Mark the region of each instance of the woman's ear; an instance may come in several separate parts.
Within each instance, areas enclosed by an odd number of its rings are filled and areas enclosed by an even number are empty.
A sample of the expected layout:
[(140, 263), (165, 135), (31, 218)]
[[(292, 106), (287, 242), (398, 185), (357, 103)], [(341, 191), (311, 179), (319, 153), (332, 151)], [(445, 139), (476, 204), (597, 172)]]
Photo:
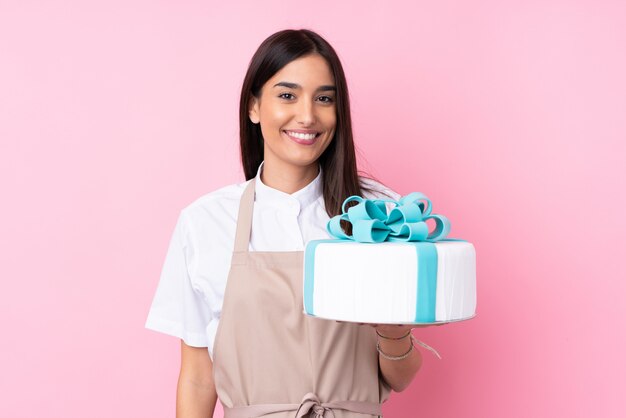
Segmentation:
[(259, 102), (256, 97), (252, 96), (250, 101), (249, 110), (249, 117), (251, 121), (253, 124), (257, 124), (260, 122), (259, 111)]

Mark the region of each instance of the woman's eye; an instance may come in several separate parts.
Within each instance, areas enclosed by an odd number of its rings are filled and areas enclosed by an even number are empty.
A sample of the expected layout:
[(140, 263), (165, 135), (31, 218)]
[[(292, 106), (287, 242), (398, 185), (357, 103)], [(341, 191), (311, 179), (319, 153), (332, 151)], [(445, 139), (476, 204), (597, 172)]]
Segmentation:
[[(277, 97), (288, 100), (292, 100), (295, 96), (291, 93), (282, 93)], [(326, 103), (331, 103), (334, 101), (332, 97), (328, 96), (321, 96), (318, 98), (321, 102)]]

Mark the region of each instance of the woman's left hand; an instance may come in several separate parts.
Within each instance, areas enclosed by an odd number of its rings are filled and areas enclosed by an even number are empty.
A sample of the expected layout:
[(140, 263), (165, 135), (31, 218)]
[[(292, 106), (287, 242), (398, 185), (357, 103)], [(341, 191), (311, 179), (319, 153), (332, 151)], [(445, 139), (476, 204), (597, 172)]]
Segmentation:
[[(380, 334), (390, 338), (396, 338), (404, 336), (407, 332), (414, 328), (423, 328), (433, 326), (439, 326), (447, 324), (445, 323), (421, 324), (403, 324), (399, 325), (395, 324), (383, 324), (361, 323), (356, 323), (359, 325), (368, 325), (376, 329)], [(346, 321), (335, 321), (341, 323)]]
[(445, 325), (445, 323), (429, 324), (405, 324), (401, 325), (387, 324), (371, 324), (359, 323), (359, 325), (368, 325), (373, 327), (382, 335), (389, 338), (396, 338), (401, 337), (407, 334), (407, 332), (414, 328), (423, 328), (431, 326), (436, 326)]

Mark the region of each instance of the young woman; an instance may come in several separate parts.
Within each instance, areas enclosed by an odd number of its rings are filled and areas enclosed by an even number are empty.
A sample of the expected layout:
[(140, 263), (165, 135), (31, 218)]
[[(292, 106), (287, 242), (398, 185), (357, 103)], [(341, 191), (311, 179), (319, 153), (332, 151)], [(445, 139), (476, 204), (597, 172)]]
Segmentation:
[(410, 336), (411, 326), (353, 324), (312, 318), (303, 314), (302, 285), (303, 248), (309, 240), (329, 238), (325, 228), (330, 217), (340, 213), (343, 200), (352, 195), (399, 198), (397, 194), (376, 181), (358, 175), (352, 134), (348, 91), (343, 69), (335, 51), (320, 35), (308, 30), (283, 30), (272, 35), (261, 44), (251, 60), (242, 88), (240, 104), (240, 126), (241, 158), (247, 181), (219, 189), (197, 199), (181, 211), (145, 327), (181, 338), (182, 361), (177, 391), (177, 417), (211, 417), (218, 395), (228, 418), (249, 417), (375, 417), (381, 415), (381, 403), (387, 399), (391, 390), (401, 391), (408, 386), (421, 364), (421, 353), (413, 347)]

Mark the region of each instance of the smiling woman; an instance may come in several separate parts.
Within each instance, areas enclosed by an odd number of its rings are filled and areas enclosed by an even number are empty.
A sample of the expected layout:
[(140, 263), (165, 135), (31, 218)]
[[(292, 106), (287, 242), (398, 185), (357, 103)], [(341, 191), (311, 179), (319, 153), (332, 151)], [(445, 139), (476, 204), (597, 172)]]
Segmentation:
[(319, 34), (305, 29), (280, 31), (267, 38), (254, 54), (243, 82), (240, 103), (240, 146), (246, 181), (216, 190), (197, 199), (181, 211), (146, 326), (181, 338), (182, 359), (177, 392), (177, 417), (211, 416), (218, 396), (227, 418), (268, 416), (281, 417), (329, 416), (362, 418), (381, 416), (381, 405), (393, 390), (404, 390), (421, 365), (421, 355), (411, 344), (410, 329), (387, 325), (366, 325), (323, 320), (303, 314), (303, 248), (311, 240), (329, 238), (326, 226), (331, 216), (341, 213), (341, 203), (349, 196), (398, 199), (399, 195), (373, 179), (358, 175), (351, 124), (347, 85), (341, 64), (333, 48)]
[[(336, 125), (336, 114), (334, 78), (325, 59), (318, 54), (311, 54), (290, 62), (265, 83), (258, 97), (252, 97), (249, 117), (252, 123), (259, 124), (262, 119), (261, 131), (264, 142), (265, 169), (261, 180), (278, 181), (284, 176), (291, 177), (294, 172), (305, 174), (301, 181), (306, 185), (318, 175), (317, 160), (331, 142), (334, 136)], [(301, 188), (296, 184), (296, 188), (293, 192)]]
[[(341, 204), (346, 197), (367, 191), (373, 192), (369, 182), (359, 179), (354, 146), (348, 89), (342, 65), (333, 47), (317, 33), (303, 29), (280, 31), (267, 38), (260, 46), (252, 58), (242, 86), (240, 105), (240, 134), (241, 156), (246, 180), (254, 177), (262, 161), (272, 157), (265, 156), (266, 152), (296, 158), (292, 162), (299, 166), (308, 165), (307, 176), (298, 184), (307, 184), (306, 179), (311, 180), (311, 172), (316, 172), (317, 166), (327, 174), (322, 184), (326, 211), (332, 216), (341, 213)], [(275, 141), (280, 137), (294, 141), (301, 145), (311, 145), (311, 149), (291, 147), (292, 154), (285, 154), (289, 148), (275, 149), (281, 142)], [(286, 131), (319, 134), (314, 141), (306, 136), (294, 134), (290, 136)], [(311, 155), (318, 159), (317, 164), (311, 165)], [(282, 170), (289, 170), (288, 165), (282, 165)], [(264, 116), (266, 123), (259, 123)]]

